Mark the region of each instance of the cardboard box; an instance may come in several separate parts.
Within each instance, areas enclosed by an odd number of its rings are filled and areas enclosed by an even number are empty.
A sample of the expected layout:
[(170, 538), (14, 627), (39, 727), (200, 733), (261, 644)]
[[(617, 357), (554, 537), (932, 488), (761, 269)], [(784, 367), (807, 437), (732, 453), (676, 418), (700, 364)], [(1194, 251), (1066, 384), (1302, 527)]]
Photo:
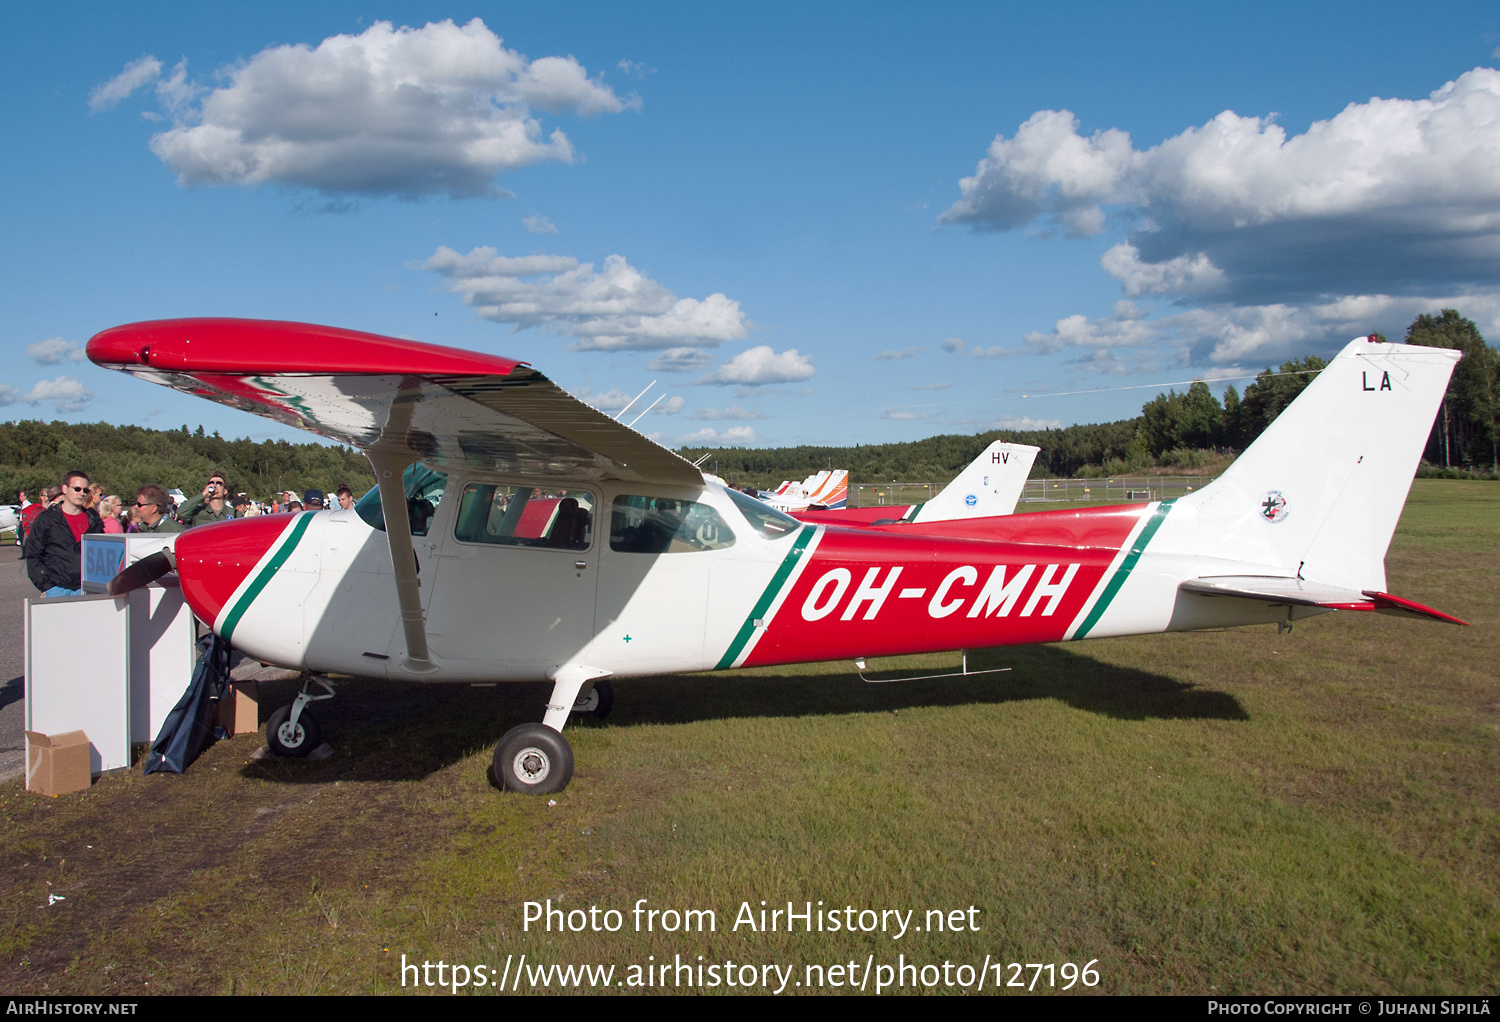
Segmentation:
[(51, 736), (26, 730), (27, 751), (26, 787), (28, 791), (54, 797), (63, 793), (89, 789), (91, 782), (91, 770), (90, 743), (85, 731), (80, 730)]
[(258, 681), (234, 681), (219, 703), (218, 723), (228, 735), (251, 733), (259, 730)]

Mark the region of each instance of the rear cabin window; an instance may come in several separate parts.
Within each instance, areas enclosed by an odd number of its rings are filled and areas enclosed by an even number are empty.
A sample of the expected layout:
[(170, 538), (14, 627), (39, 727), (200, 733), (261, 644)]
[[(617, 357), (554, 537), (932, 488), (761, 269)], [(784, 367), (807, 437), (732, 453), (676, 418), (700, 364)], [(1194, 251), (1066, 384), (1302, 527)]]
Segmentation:
[(671, 498), (640, 496), (618, 496), (613, 500), (610, 539), (610, 549), (620, 552), (653, 554), (707, 551), (731, 547), (735, 540), (733, 532), (713, 507), (696, 502)]
[(587, 491), (471, 483), (464, 487), (455, 526), (455, 536), (460, 541), (487, 544), (577, 550), (587, 549), (591, 543), (595, 497)]

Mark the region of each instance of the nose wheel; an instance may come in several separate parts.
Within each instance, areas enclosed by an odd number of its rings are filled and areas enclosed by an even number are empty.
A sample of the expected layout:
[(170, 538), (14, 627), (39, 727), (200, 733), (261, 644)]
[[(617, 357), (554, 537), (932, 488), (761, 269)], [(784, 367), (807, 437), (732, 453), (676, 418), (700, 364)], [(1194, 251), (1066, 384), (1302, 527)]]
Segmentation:
[(273, 711), (266, 725), (266, 741), (272, 752), (278, 756), (292, 758), (304, 758), (321, 743), (321, 728), (315, 717), (311, 713), (304, 710), (296, 721), (291, 720), (292, 703)]
[[(321, 677), (304, 676), (302, 689), (292, 703), (279, 708), (271, 714), (266, 725), (266, 741), (271, 752), (279, 757), (296, 758), (306, 757), (321, 744), (321, 729), (317, 720), (307, 709), (308, 702), (332, 699), (335, 693), (333, 682)], [(325, 691), (321, 694), (313, 694), (314, 683)]]

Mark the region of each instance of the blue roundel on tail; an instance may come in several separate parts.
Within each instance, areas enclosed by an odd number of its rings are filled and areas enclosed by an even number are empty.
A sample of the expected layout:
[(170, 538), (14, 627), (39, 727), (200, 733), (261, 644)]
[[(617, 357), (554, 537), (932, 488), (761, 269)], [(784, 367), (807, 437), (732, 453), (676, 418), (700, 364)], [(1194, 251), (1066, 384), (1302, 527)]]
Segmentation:
[(970, 494), (965, 496), (965, 504), (970, 507), (976, 506), (978, 501), (976, 495)]

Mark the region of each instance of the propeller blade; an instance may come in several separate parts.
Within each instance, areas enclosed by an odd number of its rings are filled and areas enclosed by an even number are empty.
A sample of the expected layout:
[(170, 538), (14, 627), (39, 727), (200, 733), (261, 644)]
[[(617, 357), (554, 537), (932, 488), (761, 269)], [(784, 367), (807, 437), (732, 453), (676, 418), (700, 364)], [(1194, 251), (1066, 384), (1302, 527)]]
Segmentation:
[(112, 596), (122, 595), (147, 585), (175, 569), (175, 558), (168, 548), (141, 559), (121, 570), (107, 585), (107, 593)]

